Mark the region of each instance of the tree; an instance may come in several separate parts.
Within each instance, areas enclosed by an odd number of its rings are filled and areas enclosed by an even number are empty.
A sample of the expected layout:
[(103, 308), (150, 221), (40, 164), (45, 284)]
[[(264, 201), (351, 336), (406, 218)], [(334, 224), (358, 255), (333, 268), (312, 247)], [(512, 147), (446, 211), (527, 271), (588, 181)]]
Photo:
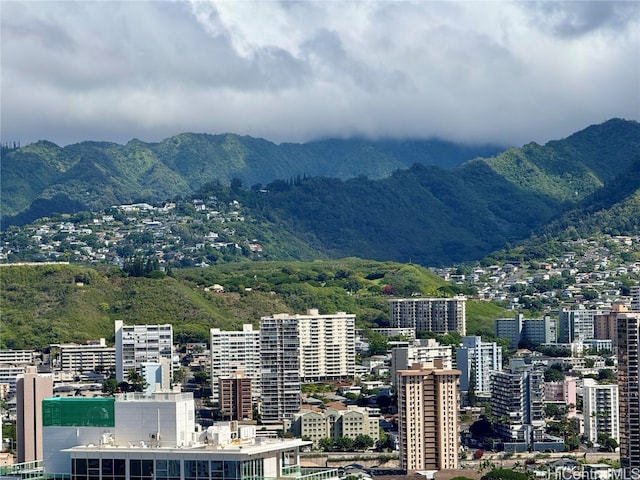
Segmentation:
[(354, 444), (355, 444), (354, 440), (348, 437), (340, 437), (335, 439), (333, 443), (336, 451), (346, 452), (354, 450)]
[(562, 408), (557, 404), (553, 403), (549, 403), (545, 405), (545, 416), (548, 418), (553, 418), (557, 420), (561, 419), (564, 414), (565, 413), (563, 408)]
[(116, 393), (118, 385), (118, 382), (116, 378), (107, 378), (103, 383), (102, 391), (105, 393), (111, 394), (111, 395)]
[(610, 452), (615, 452), (616, 448), (618, 448), (619, 444), (615, 439), (608, 435), (604, 433), (600, 433), (598, 436), (598, 442), (603, 450)]
[(354, 439), (353, 448), (358, 451), (363, 451), (374, 446), (374, 440), (370, 436), (360, 434)]
[(174, 384), (176, 384), (181, 383), (184, 379), (184, 372), (183, 368), (180, 368), (173, 372), (173, 376), (172, 380)]
[(388, 343), (386, 337), (379, 333), (371, 330), (365, 330), (365, 334), (367, 338), (369, 345), (369, 349), (368, 353), (371, 357), (371, 355), (383, 354), (387, 352), (388, 348)]
[(130, 369), (127, 373), (127, 380), (131, 390), (137, 392), (141, 392), (147, 387), (147, 383), (140, 373), (135, 369)]
[(617, 381), (616, 375), (614, 371), (609, 369), (601, 369), (598, 373), (598, 382), (601, 383), (606, 383), (604, 384), (610, 383), (615, 384)]
[(529, 480), (526, 474), (508, 469), (501, 469), (494, 469), (490, 471), (481, 477), (481, 480)]
[(202, 371), (198, 371), (194, 373), (194, 379), (196, 384), (202, 385), (206, 384), (207, 381), (209, 376), (206, 372)]
[(327, 452), (333, 451), (334, 443), (333, 445), (333, 440), (330, 438), (325, 437), (319, 440), (318, 445), (321, 450)]
[(544, 371), (544, 378), (545, 382), (559, 382), (564, 380), (565, 376), (562, 370), (557, 368), (553, 364), (553, 366), (549, 368)]
[(230, 186), (230, 190), (234, 193), (239, 193), (242, 188), (242, 182), (239, 178), (235, 177), (231, 179)]

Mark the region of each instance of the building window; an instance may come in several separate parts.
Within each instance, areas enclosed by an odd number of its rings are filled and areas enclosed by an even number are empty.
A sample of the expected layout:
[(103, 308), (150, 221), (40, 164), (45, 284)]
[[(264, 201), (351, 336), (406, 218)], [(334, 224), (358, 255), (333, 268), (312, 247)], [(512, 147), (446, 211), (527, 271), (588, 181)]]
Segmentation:
[(102, 480), (124, 480), (126, 475), (126, 461), (123, 459), (107, 459), (103, 458), (101, 461)]
[(155, 479), (158, 480), (180, 480), (180, 460), (156, 460)]
[(185, 460), (184, 464), (185, 466), (185, 480), (205, 479), (209, 478), (209, 460)]
[(72, 478), (79, 480), (86, 480), (87, 470), (87, 459), (73, 459), (72, 466)]
[(130, 480), (147, 480), (153, 478), (153, 460), (133, 460), (133, 459), (129, 461), (130, 473)]

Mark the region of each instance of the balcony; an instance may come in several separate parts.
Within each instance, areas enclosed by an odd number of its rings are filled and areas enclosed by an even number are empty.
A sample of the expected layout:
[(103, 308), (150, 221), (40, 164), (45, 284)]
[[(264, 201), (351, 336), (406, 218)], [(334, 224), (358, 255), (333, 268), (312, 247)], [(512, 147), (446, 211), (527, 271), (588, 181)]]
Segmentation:
[[(320, 480), (339, 479), (339, 473), (337, 469), (300, 467), (300, 465), (291, 465), (293, 466), (283, 467), (280, 479), (279, 480), (285, 479), (300, 480)], [(276, 480), (278, 479), (266, 478), (263, 480)]]

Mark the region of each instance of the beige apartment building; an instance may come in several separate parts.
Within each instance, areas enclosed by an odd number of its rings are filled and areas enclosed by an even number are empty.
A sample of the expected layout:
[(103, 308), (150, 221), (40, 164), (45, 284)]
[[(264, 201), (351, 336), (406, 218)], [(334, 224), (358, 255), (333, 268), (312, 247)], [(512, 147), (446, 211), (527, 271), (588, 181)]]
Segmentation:
[(411, 369), (398, 371), (398, 412), (400, 455), (400, 467), (411, 473), (422, 471), (434, 471), (446, 469), (456, 469), (458, 465), (459, 434), (458, 429), (458, 381), (461, 371), (445, 368), (441, 359), (435, 359), (431, 361), (413, 365)]
[(115, 370), (116, 362), (116, 351), (115, 347), (107, 347), (104, 337), (97, 341), (88, 342), (85, 344), (62, 344), (58, 345), (59, 351), (59, 356), (57, 369), (63, 371), (75, 373), (87, 373), (101, 368), (104, 370)]
[(300, 376), (302, 381), (307, 382), (327, 380), (345, 379), (353, 376), (355, 371), (355, 314), (340, 312), (333, 314), (319, 314), (318, 309), (309, 309), (306, 315), (294, 315), (298, 322), (300, 349)]
[(348, 406), (346, 410), (327, 409), (323, 411), (308, 410), (299, 412), (293, 416), (289, 429), (296, 437), (309, 439), (317, 446), (322, 438), (336, 439), (343, 437), (354, 439), (360, 435), (367, 435), (375, 441), (379, 440), (379, 414), (373, 414), (364, 407)]
[(53, 377), (49, 374), (38, 374), (36, 366), (27, 366), (24, 374), (17, 377), (16, 385), (16, 395), (17, 417), (16, 429), (17, 443), (17, 463), (29, 462), (43, 459), (42, 414), (42, 400), (49, 397), (53, 396)]

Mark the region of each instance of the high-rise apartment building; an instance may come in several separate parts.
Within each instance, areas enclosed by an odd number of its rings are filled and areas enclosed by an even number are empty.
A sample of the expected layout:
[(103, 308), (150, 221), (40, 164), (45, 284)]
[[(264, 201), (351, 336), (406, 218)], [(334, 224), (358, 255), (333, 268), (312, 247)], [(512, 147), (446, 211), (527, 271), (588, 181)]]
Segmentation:
[(618, 344), (618, 376), (619, 398), (620, 438), (620, 451), (621, 467), (626, 468), (640, 468), (640, 384), (639, 369), (640, 345), (639, 341), (640, 329), (640, 312), (623, 312), (618, 315), (617, 322)]
[(442, 334), (453, 331), (466, 335), (466, 297), (462, 296), (451, 298), (422, 298), (394, 299), (390, 301), (391, 328), (412, 328), (418, 331), (429, 331)]
[(62, 371), (76, 373), (96, 371), (96, 369), (113, 370), (116, 364), (116, 348), (107, 346), (104, 337), (98, 341), (90, 342), (82, 345), (78, 344), (62, 344), (58, 345), (59, 355), (56, 361), (56, 368)]
[(289, 418), (300, 410), (301, 400), (300, 357), (300, 342), (298, 325), (299, 321), (297, 317), (286, 314), (277, 314), (269, 317), (262, 317), (260, 321), (261, 386), (262, 391), (261, 416), (263, 423), (276, 423)]
[(632, 311), (640, 311), (640, 285), (630, 286), (631, 303), (630, 307)]
[(321, 315), (317, 309), (309, 309), (306, 315), (294, 315), (298, 322), (300, 348), (299, 352), (300, 360), (300, 376), (302, 381), (316, 381), (341, 379), (353, 376), (355, 371), (355, 315), (342, 312)]
[(36, 352), (32, 350), (18, 350), (0, 349), (0, 365), (35, 365), (35, 357)]
[(252, 385), (252, 379), (245, 376), (243, 371), (235, 371), (230, 377), (219, 377), (219, 388), (220, 408), (223, 418), (230, 420), (249, 420), (253, 418)]
[(16, 383), (16, 396), (17, 418), (16, 426), (17, 446), (17, 455), (19, 463), (43, 460), (42, 411), (42, 400), (53, 395), (53, 377), (49, 374), (38, 374), (36, 366), (27, 366), (24, 374), (18, 377)]
[(491, 373), (491, 393), (490, 402), (492, 414), (499, 419), (496, 425), (496, 431), (506, 443), (512, 444), (509, 450), (526, 451), (533, 443), (543, 441), (544, 437), (545, 418), (544, 409), (544, 374), (542, 370), (525, 364), (521, 359), (512, 359), (509, 371), (495, 372)]
[(559, 312), (559, 328), (558, 341), (561, 343), (571, 343), (575, 341), (582, 341), (594, 338), (594, 321), (595, 317), (607, 313), (602, 310), (585, 309), (583, 305), (578, 305), (577, 309), (564, 309)]
[(605, 434), (619, 442), (619, 398), (618, 394), (619, 388), (617, 384), (599, 384), (593, 379), (585, 378), (583, 388), (583, 399), (584, 427), (585, 437), (593, 443), (597, 443), (599, 434)]
[(456, 469), (458, 464), (459, 435), (458, 430), (458, 379), (460, 371), (442, 367), (442, 360), (436, 359), (431, 362), (413, 365), (411, 369), (399, 371), (397, 380), (400, 459), (400, 467), (411, 473), (418, 471), (435, 471), (445, 469)]
[(314, 381), (352, 377), (355, 372), (355, 315), (342, 312), (322, 316), (316, 309), (311, 309), (304, 315), (277, 314), (269, 317), (262, 317), (260, 325), (260, 347), (262, 376), (262, 421), (267, 422), (276, 422), (289, 417), (298, 411), (300, 406), (300, 385), (302, 381)]
[(610, 311), (594, 316), (594, 339), (601, 340), (611, 340), (613, 349), (617, 348), (617, 317), (619, 313), (628, 312), (630, 307), (622, 303), (614, 303)]
[(502, 348), (495, 342), (483, 342), (480, 336), (466, 336), (462, 338), (462, 346), (456, 349), (456, 367), (461, 371), (460, 384), (460, 390), (466, 392), (470, 391), (470, 385), (473, 385), (475, 392), (489, 395), (491, 391), (491, 387), (490, 378), (491, 372), (502, 370)]
[(391, 383), (395, 386), (397, 379), (397, 372), (401, 370), (406, 370), (411, 368), (414, 364), (428, 362), (438, 358), (443, 360), (443, 368), (453, 368), (452, 353), (452, 347), (448, 345), (440, 345), (436, 339), (418, 339), (413, 341), (406, 347), (396, 347), (391, 349)]
[(168, 324), (160, 325), (124, 325), (122, 321), (116, 320), (115, 325), (116, 355), (116, 378), (120, 381), (126, 380), (128, 372), (133, 369), (139, 372), (143, 363), (148, 362), (159, 363), (161, 358), (168, 359), (173, 370), (173, 336), (172, 325)]
[(260, 387), (261, 382), (260, 361), (260, 331), (254, 330), (252, 324), (244, 324), (242, 331), (225, 331), (215, 328), (210, 330), (211, 374), (212, 399), (214, 402), (219, 401), (219, 378), (224, 377), (230, 377), (234, 372), (242, 371), (247, 378), (251, 379), (252, 395), (254, 399), (260, 396), (261, 392)]

